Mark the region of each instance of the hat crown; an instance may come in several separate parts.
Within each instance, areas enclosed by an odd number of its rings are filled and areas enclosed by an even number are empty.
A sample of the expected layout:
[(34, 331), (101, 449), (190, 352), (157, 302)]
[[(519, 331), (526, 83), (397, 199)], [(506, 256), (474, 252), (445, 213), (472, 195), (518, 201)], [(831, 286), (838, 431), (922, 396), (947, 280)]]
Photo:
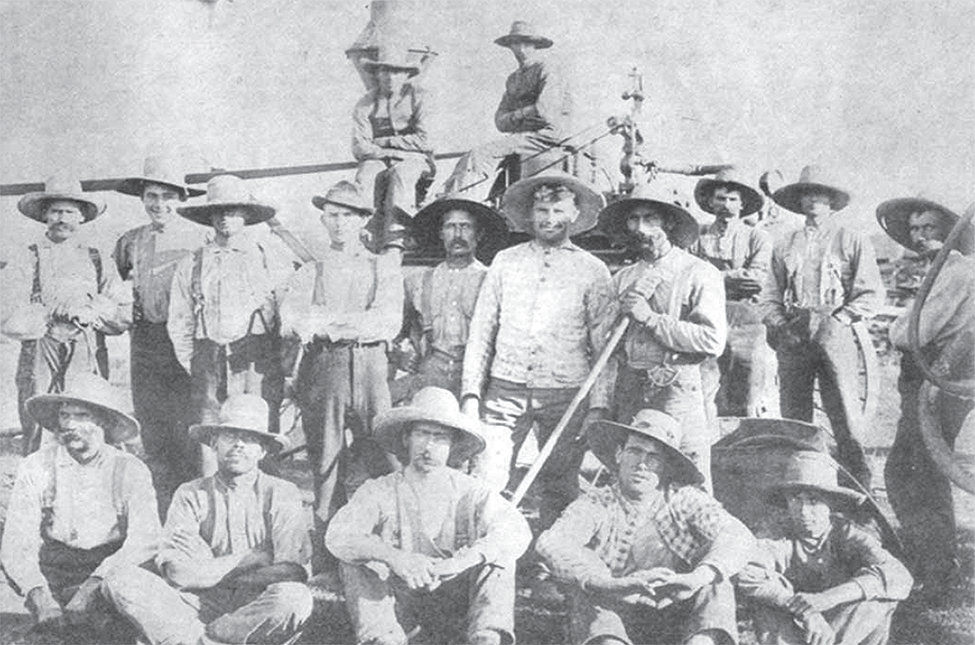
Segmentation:
[(511, 25), (509, 32), (509, 36), (533, 36), (537, 34), (537, 32), (531, 23), (521, 20), (516, 20)]
[(638, 184), (625, 199), (654, 201), (668, 204), (679, 208), (686, 211), (686, 207), (687, 201), (677, 188), (665, 188), (654, 182)]
[(121, 392), (107, 380), (95, 374), (89, 373), (81, 373), (70, 379), (66, 384), (65, 388), (60, 394), (65, 397), (73, 398), (96, 405), (120, 411), (127, 409)]
[(744, 177), (744, 173), (735, 166), (731, 166), (720, 169), (714, 176), (714, 181), (724, 183), (735, 183), (748, 185), (748, 183)]
[(460, 410), (458, 402), (452, 393), (444, 389), (430, 386), (419, 390), (414, 396), (411, 401), (410, 406), (423, 412), (438, 413), (460, 414)]
[(331, 187), (325, 195), (324, 202), (364, 210), (370, 210), (364, 201), (362, 193), (357, 184), (346, 180), (342, 180)]
[(77, 177), (63, 173), (58, 173), (48, 178), (45, 182), (45, 187), (44, 192), (51, 194), (75, 194), (80, 195), (83, 191), (81, 182)]
[(218, 425), (253, 431), (264, 434), (268, 432), (268, 421), (269, 409), (267, 403), (259, 396), (252, 394), (239, 394), (228, 398), (221, 406)]
[(832, 490), (836, 489), (838, 485), (837, 470), (836, 466), (828, 455), (817, 451), (804, 450), (797, 451), (787, 464), (781, 485), (786, 486), (795, 485)]
[(640, 430), (649, 430), (647, 434), (675, 449), (680, 450), (682, 435), (680, 424), (670, 415), (661, 411), (650, 409), (642, 409), (636, 413), (629, 425), (633, 428)]
[(183, 185), (183, 178), (178, 169), (177, 159), (169, 155), (153, 155), (145, 158), (143, 166), (143, 176), (148, 180), (158, 179), (162, 183), (179, 185)]
[(805, 166), (800, 173), (799, 179), (798, 183), (820, 184), (830, 186), (837, 186), (842, 185), (833, 175), (832, 173), (822, 166), (813, 164)]
[(210, 179), (207, 185), (207, 203), (249, 203), (257, 201), (248, 190), (243, 179), (233, 175), (220, 175)]

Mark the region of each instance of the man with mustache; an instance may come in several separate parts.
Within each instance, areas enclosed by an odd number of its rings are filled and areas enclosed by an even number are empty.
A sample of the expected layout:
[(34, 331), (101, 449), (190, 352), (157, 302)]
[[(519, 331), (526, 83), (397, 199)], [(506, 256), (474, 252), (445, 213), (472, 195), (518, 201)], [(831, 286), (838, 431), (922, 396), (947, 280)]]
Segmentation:
[(405, 470), (366, 482), (334, 517), (326, 536), (326, 546), (340, 559), (347, 607), (359, 642), (377, 645), (406, 645), (408, 629), (415, 635), (414, 625), (428, 631), (425, 640), (438, 643), (463, 642), (473, 645), (497, 645), (514, 642), (515, 564), (532, 539), (528, 524), (517, 508), (483, 482), (454, 469), (485, 447), (478, 422), (460, 413), (456, 399), (445, 389), (430, 387), (420, 390), (409, 405), (391, 409), (377, 416), (375, 432), (381, 444), (406, 464)]
[[(534, 423), (539, 446), (545, 443), (605, 346), (618, 312), (609, 271), (601, 261), (572, 243), (569, 237), (593, 229), (603, 198), (578, 179), (559, 173), (526, 178), (507, 188), (502, 207), (509, 222), (519, 231), (531, 233), (533, 239), (498, 253), (484, 279), (471, 322), (468, 347), (463, 366), (462, 389), (464, 413), (484, 421), (487, 449), (475, 459), (473, 472), (499, 491), (505, 488), (513, 461)], [(536, 481), (540, 495), (540, 524), (546, 528), (578, 494), (578, 471), (586, 448), (579, 435), (592, 420), (605, 417), (609, 403), (608, 381), (600, 380), (572, 419)]]
[(433, 268), (411, 274), (406, 277), (406, 310), (404, 331), (420, 364), (415, 374), (396, 381), (392, 384), (394, 401), (405, 400), (423, 386), (436, 386), (449, 390), (456, 396), (460, 395), (462, 366), (470, 323), (479, 290), (488, 268), (477, 258), (489, 260), (504, 243), (508, 229), (500, 215), (485, 205), (456, 197), (448, 197), (433, 202), (418, 213), (414, 223), (414, 236), (423, 252), (436, 253), (436, 246), (447, 257)]
[(677, 195), (653, 184), (645, 184), (635, 189), (631, 195), (608, 206), (600, 215), (602, 229), (612, 237), (628, 245), (640, 260), (620, 270), (613, 278), (623, 312), (632, 318), (619, 352), (607, 368), (607, 376), (616, 383), (614, 409), (615, 419), (630, 419), (639, 409), (652, 408), (666, 412), (678, 420), (682, 429), (681, 451), (693, 461), (704, 476), (706, 486), (710, 486), (710, 446), (716, 438), (717, 428), (708, 423), (700, 363), (723, 352), (726, 340), (725, 294), (720, 274), (714, 267), (685, 251), (698, 238), (697, 222), (680, 204)]
[(268, 403), (254, 394), (240, 394), (229, 397), (221, 407), (217, 423), (192, 425), (188, 431), (195, 440), (208, 444), (216, 454), (217, 473), (180, 485), (172, 500), (154, 566), (118, 568), (103, 583), (104, 594), (148, 643), (209, 644), (228, 643), (278, 645), (297, 641), (314, 605), (310, 591), (306, 585), (310, 547), (300, 491), (290, 482), (262, 473), (258, 465), (265, 456), (289, 447), (288, 439), (268, 430)]
[[(888, 497), (901, 525), (909, 562), (928, 601), (943, 602), (943, 590), (951, 587), (952, 577), (959, 572), (954, 506), (950, 482), (937, 468), (921, 437), (918, 413), (918, 396), (924, 377), (910, 350), (908, 335), (910, 312), (910, 307), (890, 326), (889, 339), (902, 353), (898, 387), (901, 397), (901, 413), (893, 446), (886, 462), (885, 477)], [(952, 248), (922, 308), (918, 331), (918, 341), (926, 362), (960, 366), (961, 370), (949, 375), (950, 379), (972, 378), (972, 331), (975, 327), (975, 283), (972, 278), (975, 267), (970, 255), (964, 255), (959, 248), (970, 254), (973, 241), (969, 226), (958, 248)], [(903, 198), (885, 201), (877, 209), (878, 221), (890, 237), (906, 248), (920, 255), (929, 264), (941, 248), (948, 234), (959, 218), (955, 213), (935, 202), (921, 198)], [(935, 408), (938, 423), (948, 445), (952, 445), (974, 404), (941, 391)], [(951, 345), (950, 353), (959, 352), (959, 356), (948, 356), (946, 350)]]
[(591, 451), (610, 469), (618, 474), (616, 484), (594, 490), (572, 503), (552, 527), (540, 536), (535, 547), (559, 579), (572, 586), (570, 617), (571, 642), (604, 645), (644, 643), (708, 645), (737, 643), (734, 589), (730, 580), (747, 562), (755, 542), (749, 530), (700, 487), (705, 477), (679, 449), (681, 426), (674, 418), (658, 410), (640, 410), (629, 424), (601, 421), (592, 426), (587, 436)]
[(25, 402), (37, 393), (62, 391), (66, 381), (81, 373), (96, 373), (108, 377), (109, 361), (104, 335), (122, 334), (129, 324), (128, 306), (115, 270), (111, 265), (106, 266), (98, 249), (84, 245), (75, 239), (79, 227), (95, 219), (106, 209), (103, 203), (82, 191), (80, 180), (61, 175), (48, 179), (44, 191), (24, 195), (17, 204), (22, 214), (46, 226), (45, 235), (13, 257), (7, 270), (11, 277), (5, 284), (1, 332), (22, 343), (15, 381), (18, 393), (18, 408), (23, 435), (22, 454), (29, 454), (41, 445), (42, 429), (26, 411)]
[(37, 423), (53, 432), (57, 441), (26, 457), (20, 464), (7, 509), (0, 559), (6, 578), (16, 592), (23, 595), (36, 627), (53, 629), (68, 626), (104, 627), (110, 607), (102, 596), (102, 581), (113, 571), (149, 561), (155, 553), (160, 529), (155, 496), (149, 471), (140, 460), (114, 446), (138, 437), (139, 423), (126, 413), (122, 393), (96, 374), (82, 374), (69, 381), (62, 392), (36, 395), (26, 402), (26, 410)]

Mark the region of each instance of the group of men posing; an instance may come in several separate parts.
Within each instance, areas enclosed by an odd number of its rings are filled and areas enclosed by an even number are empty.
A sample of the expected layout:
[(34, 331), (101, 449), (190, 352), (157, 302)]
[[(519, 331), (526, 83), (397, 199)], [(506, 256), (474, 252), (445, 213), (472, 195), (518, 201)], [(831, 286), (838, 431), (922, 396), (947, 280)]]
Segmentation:
[[(332, 244), (297, 270), (246, 232), (276, 214), (233, 175), (212, 178), (204, 204), (183, 204), (195, 192), (165, 159), (155, 158), (118, 190), (140, 197), (152, 222), (126, 233), (115, 246), (115, 269), (72, 236), (104, 208), (76, 182), (56, 180), (20, 201), (20, 212), (47, 225), (47, 233), (15, 267), (23, 287), (2, 330), (23, 342), (17, 380), (28, 449), (7, 512), (0, 563), (39, 624), (76, 623), (117, 612), (150, 643), (290, 642), (312, 611), (307, 572), (338, 572), (359, 643), (405, 643), (414, 623), (460, 616), (468, 643), (514, 642), (515, 565), (533, 538), (522, 515), (503, 496), (517, 453), (532, 427), (545, 443), (621, 321), (629, 321), (621, 342), (539, 473), (539, 556), (571, 590), (573, 639), (583, 642), (735, 642), (737, 635), (733, 584), (767, 610), (755, 614), (764, 642), (885, 642), (893, 608), (911, 591), (912, 576), (874, 537), (839, 516), (863, 496), (837, 484), (837, 468), (824, 454), (800, 451), (768, 499), (785, 507), (794, 524), (790, 538), (759, 542), (710, 496), (710, 446), (717, 434), (714, 399), (728, 328), (726, 297), (758, 307), (778, 358), (782, 415), (811, 422), (813, 381), (817, 376), (843, 464), (866, 487), (870, 477), (858, 439), (866, 429), (854, 399), (853, 323), (871, 315), (884, 293), (870, 243), (837, 220), (850, 195), (812, 166), (772, 196), (779, 205), (805, 217), (805, 226), (771, 246), (767, 234), (740, 220), (761, 208), (762, 195), (731, 170), (698, 183), (697, 204), (716, 218), (704, 232), (675, 196), (646, 185), (604, 208), (603, 197), (575, 177), (553, 172), (525, 178), (506, 189), (501, 215), (470, 195), (450, 193), (400, 222), (418, 241), (443, 248), (444, 262), (403, 280), (399, 253), (379, 251), (366, 234), (375, 207), (357, 183), (341, 182), (313, 200)], [(300, 412), (316, 489), (311, 545), (296, 487), (257, 468), (257, 464), (289, 443), (277, 426), (285, 378), (281, 340), (295, 338), (301, 343), (291, 387)], [(895, 508), (915, 541), (910, 543), (925, 587), (942, 582), (952, 565), (954, 540), (933, 558), (927, 531), (952, 523), (950, 487), (908, 486)], [(933, 354), (971, 325), (970, 261), (955, 250), (918, 335)], [(958, 216), (931, 201), (895, 200), (877, 210), (886, 231), (913, 251), (935, 251)], [(103, 334), (130, 330), (134, 419), (107, 385)], [(570, 238), (598, 227), (634, 252), (635, 261), (615, 274)], [(390, 387), (387, 351), (396, 338), (411, 338), (420, 359), (414, 373)], [(903, 457), (887, 470), (902, 483), (918, 473), (916, 423), (907, 419), (897, 433)], [(616, 476), (614, 484), (579, 495), (578, 471), (587, 448)], [(482, 264), (477, 255), (502, 247), (508, 227), (531, 237)], [(140, 434), (148, 466), (111, 446)], [(541, 38), (517, 22), (505, 42), (538, 47)], [(119, 277), (134, 284), (131, 308), (117, 296)], [(211, 235), (204, 244), (186, 235), (186, 222)], [(906, 346), (905, 326), (894, 325), (894, 341)], [(942, 426), (949, 436), (961, 422), (952, 416)], [(55, 440), (41, 441), (39, 427), (52, 431)]]

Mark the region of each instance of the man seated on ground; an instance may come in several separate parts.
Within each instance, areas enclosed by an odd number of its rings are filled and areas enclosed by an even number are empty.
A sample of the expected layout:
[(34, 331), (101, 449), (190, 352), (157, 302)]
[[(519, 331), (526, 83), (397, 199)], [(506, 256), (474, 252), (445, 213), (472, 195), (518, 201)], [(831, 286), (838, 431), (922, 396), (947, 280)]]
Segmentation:
[(443, 631), (452, 617), (464, 617), (467, 643), (482, 645), (514, 642), (515, 561), (524, 553), (532, 537), (528, 525), (518, 510), (483, 482), (447, 466), (459, 464), (485, 447), (478, 422), (460, 413), (456, 399), (445, 389), (430, 387), (418, 391), (410, 406), (395, 408), (379, 415), (374, 426), (378, 441), (407, 464), (403, 471), (366, 482), (333, 518), (326, 535), (326, 546), (340, 561), (348, 608), (359, 644), (406, 644), (406, 631), (418, 624), (435, 632), (443, 643), (448, 637)]
[(154, 555), (160, 530), (151, 476), (146, 466), (135, 457), (111, 446), (137, 437), (140, 428), (136, 420), (123, 412), (119, 394), (107, 381), (91, 374), (82, 374), (69, 382), (63, 393), (41, 394), (27, 400), (25, 408), (35, 422), (55, 433), (57, 442), (30, 455), (21, 462), (6, 514), (0, 563), (12, 588), (24, 597), (35, 624), (43, 628), (98, 623), (108, 607), (99, 591), (104, 577), (118, 567), (143, 563)]
[(814, 451), (799, 451), (789, 464), (783, 482), (769, 490), (769, 502), (786, 507), (790, 520), (790, 534), (787, 538), (760, 540), (753, 560), (739, 576), (738, 589), (762, 606), (754, 617), (759, 643), (829, 645), (833, 643), (882, 645), (887, 642), (892, 614), (899, 601), (907, 597), (912, 587), (912, 578), (905, 566), (883, 548), (875, 536), (835, 513), (853, 507), (863, 499), (861, 494), (837, 485), (837, 469), (828, 455)]
[(257, 395), (243, 394), (228, 398), (222, 406), (218, 425), (192, 425), (188, 431), (195, 440), (209, 444), (216, 451), (217, 473), (184, 484), (176, 491), (167, 516), (163, 542), (155, 562), (159, 574), (142, 567), (119, 568), (104, 581), (103, 590), (116, 609), (136, 626), (150, 643), (254, 643), (277, 644), (295, 641), (312, 610), (312, 596), (305, 584), (310, 549), (299, 490), (291, 483), (262, 473), (257, 465), (268, 453), (288, 447), (286, 439), (268, 431), (268, 405)]
[(637, 412), (630, 426), (601, 420), (592, 426), (588, 435), (590, 449), (609, 469), (618, 470), (618, 483), (596, 490), (572, 503), (553, 526), (539, 537), (536, 547), (558, 578), (572, 585), (570, 617), (572, 642), (603, 645), (638, 642), (711, 644), (737, 642), (734, 590), (730, 580), (746, 563), (755, 541), (749, 530), (700, 487), (704, 478), (693, 462), (680, 452), (680, 424), (664, 412), (646, 409)]

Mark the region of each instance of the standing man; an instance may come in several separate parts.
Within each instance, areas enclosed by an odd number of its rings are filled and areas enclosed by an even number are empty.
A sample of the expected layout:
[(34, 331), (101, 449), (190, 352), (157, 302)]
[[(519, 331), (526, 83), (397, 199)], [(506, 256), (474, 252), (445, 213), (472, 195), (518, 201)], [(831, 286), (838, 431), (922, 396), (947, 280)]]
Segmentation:
[[(462, 193), (466, 198), (480, 202), (487, 200), (497, 165), (508, 155), (535, 156), (555, 148), (567, 137), (572, 108), (568, 84), (557, 69), (543, 59), (540, 50), (551, 48), (553, 40), (541, 35), (530, 23), (515, 20), (509, 33), (498, 38), (493, 42), (511, 50), (519, 66), (507, 79), (504, 93), (495, 114), (495, 125), (505, 136), (471, 150), (459, 160), (443, 188), (446, 193)], [(525, 177), (534, 173), (522, 172)]]
[(633, 318), (616, 360), (609, 363), (607, 373), (616, 383), (614, 409), (615, 419), (630, 419), (641, 409), (651, 408), (665, 412), (677, 419), (681, 426), (681, 450), (699, 468), (710, 488), (710, 446), (716, 438), (716, 427), (709, 424), (701, 368), (702, 361), (721, 355), (726, 341), (725, 294), (720, 275), (715, 268), (685, 251), (697, 238), (698, 226), (693, 217), (675, 201), (675, 195), (645, 183), (636, 189), (631, 195), (608, 206), (600, 215), (602, 229), (613, 238), (623, 241), (638, 254), (639, 260), (615, 274), (614, 281), (622, 311)]
[[(464, 412), (475, 418), (484, 417), (487, 448), (477, 459), (473, 472), (499, 491), (506, 488), (510, 467), (534, 422), (539, 446), (545, 443), (603, 349), (618, 314), (610, 273), (603, 263), (571, 242), (569, 237), (593, 229), (603, 198), (577, 179), (560, 173), (523, 179), (510, 187), (504, 196), (504, 213), (517, 230), (532, 233), (532, 240), (500, 252), (489, 269), (476, 303), (463, 367), (462, 386)], [(546, 528), (578, 494), (577, 472), (586, 448), (579, 435), (591, 420), (605, 417), (609, 401), (608, 382), (600, 381), (592, 390), (587, 404), (579, 408), (539, 475), (541, 525)]]
[(838, 222), (836, 213), (848, 205), (850, 198), (819, 166), (807, 166), (802, 170), (798, 182), (784, 186), (773, 193), (772, 200), (787, 210), (805, 215), (805, 226), (785, 236), (776, 243), (767, 283), (760, 296), (760, 305), (768, 331), (769, 344), (777, 353), (782, 417), (813, 422), (813, 390), (818, 379), (821, 398), (837, 442), (838, 460), (863, 485), (869, 489), (872, 477), (860, 442), (867, 431), (857, 395), (857, 349), (852, 325), (871, 316), (883, 300), (885, 292), (872, 246), (865, 235), (848, 229)]
[(130, 340), (131, 387), (136, 419), (140, 420), (142, 443), (157, 493), (160, 517), (164, 518), (172, 495), (178, 485), (196, 477), (196, 447), (186, 432), (190, 422), (187, 403), (191, 396), (191, 378), (177, 358), (167, 330), (170, 293), (177, 264), (204, 243), (199, 230), (178, 217), (176, 210), (188, 197), (201, 195), (205, 192), (186, 186), (172, 159), (158, 156), (146, 158), (142, 175), (126, 179), (116, 188), (120, 193), (140, 198), (150, 222), (128, 231), (117, 241), (113, 257), (122, 280), (131, 280), (134, 299)]
[[(278, 355), (278, 319), (276, 291), (286, 280), (291, 268), (247, 233), (244, 228), (267, 220), (276, 214), (274, 207), (255, 200), (239, 177), (221, 174), (208, 182), (206, 205), (178, 207), (177, 212), (188, 220), (213, 229), (212, 240), (179, 263), (172, 283), (167, 326), (176, 357), (191, 379), (191, 418), (203, 423), (213, 422), (219, 413), (221, 402), (234, 394), (251, 393), (261, 395), (269, 404), (271, 429), (278, 427), (278, 406), (284, 393)], [(215, 467), (212, 452), (204, 445), (202, 449), (203, 472), (210, 475)]]
[(108, 606), (101, 593), (103, 579), (118, 568), (136, 567), (152, 558), (158, 545), (160, 527), (150, 473), (141, 460), (112, 446), (135, 438), (139, 432), (139, 422), (123, 412), (122, 394), (99, 376), (82, 373), (69, 382), (61, 393), (39, 394), (26, 401), (26, 411), (39, 424), (55, 433), (56, 442), (28, 456), (21, 462), (7, 508), (0, 559), (7, 580), (18, 594), (22, 594), (36, 626), (47, 628), (104, 622)]
[(256, 643), (278, 645), (296, 642), (313, 608), (313, 599), (305, 583), (310, 548), (299, 489), (293, 484), (261, 472), (257, 465), (266, 455), (288, 447), (287, 439), (268, 431), (268, 405), (257, 395), (241, 394), (226, 399), (216, 424), (192, 425), (189, 431), (196, 440), (209, 444), (216, 454), (217, 473), (182, 485), (174, 495), (165, 526), (163, 541), (155, 560), (155, 570), (139, 567), (119, 568), (103, 582), (104, 593), (118, 611), (132, 623), (149, 643)]
[(438, 246), (447, 257), (435, 267), (408, 275), (405, 282), (406, 294), (406, 318), (404, 330), (420, 363), (417, 372), (390, 385), (398, 391), (392, 396), (394, 401), (406, 400), (422, 387), (433, 386), (445, 388), (459, 398), (461, 385), (461, 369), (468, 337), (470, 323), (481, 284), (488, 269), (477, 257), (489, 259), (503, 246), (507, 233), (507, 228), (501, 216), (485, 205), (460, 198), (445, 198), (434, 202), (418, 213), (414, 225), (414, 235), (421, 249), (430, 250)]
[[(944, 598), (943, 589), (950, 587), (952, 575), (958, 571), (955, 513), (950, 482), (937, 468), (921, 437), (918, 413), (918, 397), (924, 378), (911, 353), (908, 338), (909, 308), (891, 326), (889, 334), (892, 344), (902, 351), (898, 388), (901, 398), (901, 414), (894, 443), (885, 466), (885, 480), (889, 499), (901, 525), (907, 553), (926, 600), (935, 602)], [(918, 341), (927, 364), (945, 363), (964, 366), (962, 373), (950, 374), (949, 379), (972, 378), (972, 331), (975, 327), (975, 283), (972, 279), (974, 266), (970, 258), (953, 248), (934, 283), (921, 311), (918, 330)], [(921, 255), (929, 267), (959, 216), (933, 201), (917, 198), (902, 198), (885, 202), (877, 208), (877, 218), (882, 227), (897, 243)], [(948, 445), (953, 445), (965, 418), (972, 409), (973, 403), (941, 391), (936, 407), (938, 424)], [(948, 356), (945, 351), (949, 344), (960, 356)]]
[(717, 416), (768, 416), (772, 405), (767, 399), (775, 389), (775, 373), (774, 354), (766, 344), (766, 332), (755, 304), (769, 269), (772, 250), (772, 238), (766, 230), (747, 223), (747, 218), (757, 215), (763, 207), (764, 199), (759, 191), (746, 183), (734, 167), (719, 171), (714, 178), (702, 178), (697, 184), (694, 195), (699, 208), (715, 216), (715, 221), (703, 227), (700, 237), (691, 250), (693, 254), (709, 262), (720, 271), (724, 279), (729, 337), (725, 351), (716, 359), (706, 359), (701, 366), (710, 425), (715, 426)]
[(366, 482), (336, 515), (327, 532), (326, 545), (340, 559), (346, 602), (359, 643), (403, 645), (407, 642), (406, 632), (418, 623), (437, 638), (433, 642), (456, 642), (445, 630), (456, 618), (462, 618), (463, 642), (473, 645), (497, 645), (514, 642), (515, 563), (527, 548), (532, 536), (522, 513), (485, 483), (449, 467), (459, 465), (484, 448), (477, 422), (460, 413), (456, 400), (448, 391), (430, 386), (419, 391), (409, 406), (391, 409), (376, 417), (376, 433), (380, 442), (406, 464), (405, 470)]
[(106, 266), (98, 249), (81, 244), (74, 238), (80, 226), (93, 220), (105, 210), (104, 204), (82, 191), (80, 180), (57, 175), (46, 182), (44, 191), (27, 194), (17, 204), (22, 214), (46, 226), (46, 234), (10, 261), (12, 279), (5, 285), (2, 330), (4, 334), (22, 342), (16, 376), (18, 407), (23, 435), (23, 454), (29, 454), (41, 445), (42, 429), (27, 412), (25, 402), (37, 393), (62, 392), (66, 381), (81, 373), (95, 373), (108, 378), (109, 363), (104, 334), (119, 335), (128, 327), (129, 317), (116, 273), (111, 265)]
[[(315, 478), (316, 535), (322, 538), (327, 522), (359, 484), (369, 477), (385, 474), (396, 462), (373, 442), (372, 419), (391, 405), (388, 383), (387, 346), (402, 326), (403, 299), (402, 276), (397, 256), (389, 254), (377, 255), (363, 245), (362, 231), (372, 213), (355, 184), (343, 180), (331, 188), (324, 197), (316, 195), (311, 202), (322, 211), (321, 220), (332, 243), (319, 262), (304, 265), (294, 276), (281, 308), (283, 335), (298, 335), (304, 347), (296, 384), (297, 398)], [(321, 573), (331, 562), (316, 552), (315, 573)], [(356, 441), (347, 451), (345, 429), (350, 428)]]

